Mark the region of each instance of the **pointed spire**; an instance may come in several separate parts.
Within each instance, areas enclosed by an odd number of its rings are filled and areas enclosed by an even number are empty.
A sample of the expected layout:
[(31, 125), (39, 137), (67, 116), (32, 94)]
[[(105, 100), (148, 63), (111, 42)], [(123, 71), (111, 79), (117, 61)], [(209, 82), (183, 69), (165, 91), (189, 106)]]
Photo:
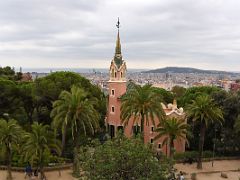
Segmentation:
[(121, 54), (121, 45), (120, 40), (119, 29), (118, 27), (117, 41), (116, 42), (115, 55), (117, 54)]
[(117, 39), (116, 44), (115, 51), (114, 60), (115, 64), (119, 67), (118, 68), (122, 65), (123, 62), (121, 52), (121, 48), (120, 37), (119, 32), (120, 24), (119, 17), (116, 25), (116, 26), (118, 29)]

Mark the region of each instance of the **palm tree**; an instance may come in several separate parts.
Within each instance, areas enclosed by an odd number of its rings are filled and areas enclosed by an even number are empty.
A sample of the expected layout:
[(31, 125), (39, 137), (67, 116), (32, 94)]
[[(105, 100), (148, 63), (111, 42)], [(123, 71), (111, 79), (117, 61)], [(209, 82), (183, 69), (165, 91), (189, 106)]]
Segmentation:
[(62, 146), (64, 149), (65, 142), (66, 130), (67, 126), (71, 127), (72, 135), (73, 139), (75, 139), (74, 133), (76, 133), (78, 128), (82, 128), (85, 134), (89, 131), (93, 134), (98, 127), (99, 114), (93, 107), (94, 103), (95, 103), (93, 99), (88, 99), (87, 96), (88, 94), (82, 89), (75, 86), (71, 87), (71, 92), (66, 91), (62, 91), (59, 97), (59, 100), (56, 100), (53, 104), (53, 109), (51, 113), (51, 117), (53, 118), (53, 126), (57, 128), (61, 126), (62, 132)]
[[(62, 147), (64, 147), (65, 142), (66, 130), (67, 126), (71, 128), (72, 136), (74, 143), (74, 147), (77, 149), (73, 152), (77, 152), (80, 146), (79, 141), (79, 137), (82, 130), (85, 135), (89, 132), (94, 133), (99, 126), (99, 113), (94, 109), (94, 105), (95, 101), (87, 98), (87, 93), (82, 89), (74, 86), (71, 88), (71, 92), (66, 91), (62, 91), (59, 97), (59, 100), (56, 100), (53, 104), (53, 109), (51, 113), (51, 117), (53, 117), (53, 125), (56, 129), (60, 127), (62, 130)], [(77, 165), (78, 164), (74, 163), (74, 172), (77, 172)]]
[(174, 152), (174, 140), (186, 140), (186, 134), (187, 136), (189, 126), (188, 126), (184, 120), (175, 118), (176, 117), (171, 117), (173, 118), (167, 118), (166, 120), (159, 124), (155, 131), (156, 132), (158, 133), (154, 139), (155, 140), (160, 139), (158, 138), (164, 137), (163, 141), (163, 145), (164, 144), (168, 145), (168, 142), (170, 142), (170, 156), (172, 159)]
[(12, 178), (11, 169), (12, 151), (13, 147), (16, 145), (18, 145), (20, 139), (23, 132), (21, 128), (17, 123), (17, 121), (12, 119), (8, 121), (1, 119), (0, 120), (0, 147), (1, 145), (4, 149), (5, 148), (7, 163), (7, 170), (8, 172), (7, 179), (11, 180)]
[(205, 95), (199, 95), (196, 99), (192, 101), (192, 103), (187, 106), (187, 116), (194, 121), (198, 121), (200, 124), (200, 130), (199, 149), (199, 154), (197, 167), (198, 169), (202, 169), (202, 158), (203, 148), (204, 144), (205, 132), (207, 128), (210, 123), (220, 123), (223, 121), (223, 117), (222, 110), (218, 107), (216, 105), (213, 101), (213, 100), (210, 96), (203, 94)]
[(29, 160), (33, 163), (36, 163), (39, 168), (41, 176), (41, 179), (46, 179), (46, 177), (44, 173), (44, 162), (47, 160), (45, 159), (50, 157), (46, 156), (52, 151), (54, 150), (56, 153), (60, 154), (61, 149), (60, 148), (60, 143), (55, 137), (53, 132), (48, 125), (39, 124), (35, 122), (35, 123), (32, 124), (31, 129), (31, 133), (26, 133), (24, 137), (25, 138), (25, 142), (23, 145), (23, 151), (25, 160)]
[(134, 84), (132, 88), (121, 98), (122, 103), (121, 108), (121, 116), (120, 114), (121, 119), (125, 126), (127, 125), (131, 117), (133, 117), (133, 124), (134, 124), (140, 120), (141, 124), (141, 131), (144, 138), (144, 125), (149, 124), (150, 120), (151, 122), (155, 127), (155, 119), (157, 118), (160, 120), (164, 119), (165, 115), (165, 113), (162, 108), (161, 101), (162, 100), (160, 96), (151, 85), (148, 84), (143, 86), (137, 85)]
[(238, 133), (240, 133), (240, 116), (239, 114), (235, 122), (234, 127), (235, 131)]

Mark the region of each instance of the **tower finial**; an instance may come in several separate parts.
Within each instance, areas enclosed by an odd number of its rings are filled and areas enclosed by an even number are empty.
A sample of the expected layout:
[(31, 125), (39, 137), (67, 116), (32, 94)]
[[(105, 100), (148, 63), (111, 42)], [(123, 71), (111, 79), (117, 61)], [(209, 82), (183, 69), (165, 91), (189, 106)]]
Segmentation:
[(120, 25), (119, 16), (118, 19), (116, 26), (118, 29), (119, 32)]

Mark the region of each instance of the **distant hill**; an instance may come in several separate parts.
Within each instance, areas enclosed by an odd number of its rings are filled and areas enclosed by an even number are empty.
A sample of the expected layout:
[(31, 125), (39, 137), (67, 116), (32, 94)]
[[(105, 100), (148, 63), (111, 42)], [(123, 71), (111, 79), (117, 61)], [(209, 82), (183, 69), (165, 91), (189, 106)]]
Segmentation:
[(234, 72), (221, 71), (213, 70), (203, 70), (194, 68), (186, 67), (164, 67), (166, 68), (161, 68), (147, 71), (143, 71), (143, 73), (197, 73), (214, 74), (234, 74)]

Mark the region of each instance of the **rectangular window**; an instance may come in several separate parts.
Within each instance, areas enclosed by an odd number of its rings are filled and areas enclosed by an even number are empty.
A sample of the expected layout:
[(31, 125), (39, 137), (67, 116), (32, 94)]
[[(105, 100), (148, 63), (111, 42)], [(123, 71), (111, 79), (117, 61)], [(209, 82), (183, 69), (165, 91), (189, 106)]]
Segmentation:
[(109, 133), (111, 137), (111, 140), (115, 135), (115, 127), (112, 125), (110, 125), (110, 128)]
[(152, 133), (154, 130), (154, 126), (152, 126), (151, 129)]
[(112, 106), (112, 112), (114, 112), (115, 108), (114, 110), (114, 106)]
[(115, 93), (114, 89), (113, 88), (111, 91), (111, 95), (113, 95), (114, 97)]
[(136, 125), (132, 127), (133, 129), (133, 133), (135, 136), (139, 134), (138, 133), (142, 132), (141, 131), (141, 127), (137, 125)]
[(153, 138), (150, 139), (151, 144), (153, 144)]

